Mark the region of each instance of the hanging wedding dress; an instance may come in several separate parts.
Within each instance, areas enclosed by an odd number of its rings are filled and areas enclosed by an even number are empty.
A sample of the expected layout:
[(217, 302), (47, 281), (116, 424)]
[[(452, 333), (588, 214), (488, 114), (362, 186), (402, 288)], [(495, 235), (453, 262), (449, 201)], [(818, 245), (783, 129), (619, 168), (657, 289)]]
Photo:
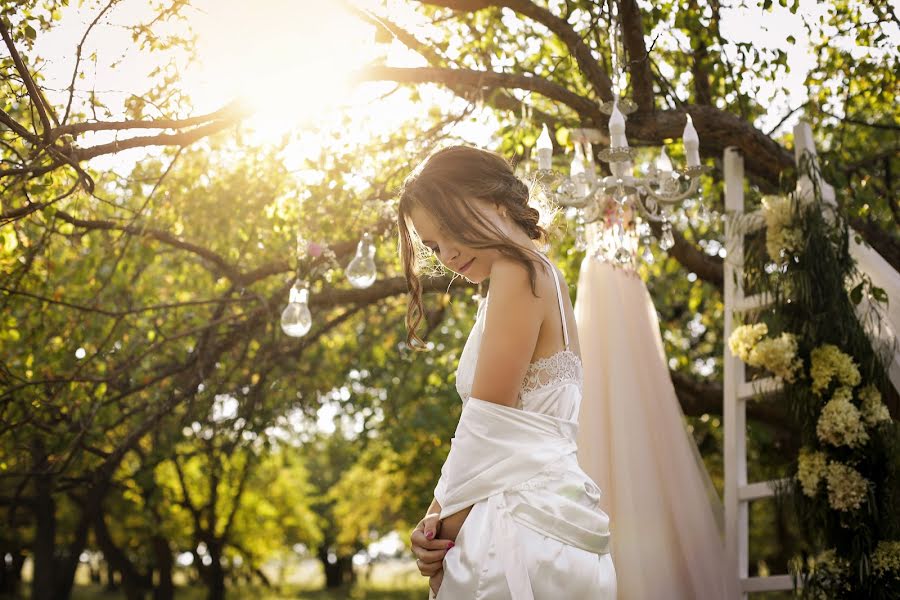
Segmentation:
[(441, 519), (473, 505), (459, 532), (455, 547), (444, 556), (443, 580), (436, 600), (614, 600), (616, 596), (616, 575), (609, 553), (609, 519), (600, 507), (600, 488), (580, 469), (576, 455), (577, 420), (581, 402), (582, 370), (579, 358), (570, 348), (561, 292), (556, 286), (566, 349), (530, 364), (520, 390), (518, 407), (503, 406), (470, 396), (490, 293), (483, 301), (458, 363), (456, 385), (464, 406), (435, 494), (442, 507)]
[[(604, 489), (605, 506), (612, 523), (611, 553), (616, 567), (620, 600), (692, 600), (736, 598), (735, 592), (726, 589), (724, 547), (721, 532), (721, 506), (692, 438), (688, 434), (669, 373), (656, 311), (644, 282), (634, 270), (638, 236), (623, 234), (600, 221), (587, 224), (588, 252), (581, 265), (575, 311), (584, 368), (584, 391), (577, 438), (579, 462), (586, 473)], [(617, 240), (630, 252), (631, 260), (622, 264), (616, 258)]]

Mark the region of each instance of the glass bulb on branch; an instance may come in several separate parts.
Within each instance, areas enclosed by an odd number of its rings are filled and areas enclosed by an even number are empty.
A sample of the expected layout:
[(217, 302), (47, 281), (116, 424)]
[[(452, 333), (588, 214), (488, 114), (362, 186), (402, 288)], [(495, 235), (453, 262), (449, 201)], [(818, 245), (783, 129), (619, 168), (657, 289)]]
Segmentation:
[(345, 272), (348, 280), (353, 287), (361, 289), (370, 287), (377, 277), (377, 271), (374, 259), (376, 249), (370, 238), (370, 234), (366, 231), (358, 244), (355, 257), (348, 265)]
[(290, 291), (289, 303), (282, 312), (281, 319), (281, 327), (285, 334), (292, 337), (302, 337), (310, 330), (312, 323), (311, 313), (308, 306), (309, 291), (303, 283), (298, 279), (293, 284)]

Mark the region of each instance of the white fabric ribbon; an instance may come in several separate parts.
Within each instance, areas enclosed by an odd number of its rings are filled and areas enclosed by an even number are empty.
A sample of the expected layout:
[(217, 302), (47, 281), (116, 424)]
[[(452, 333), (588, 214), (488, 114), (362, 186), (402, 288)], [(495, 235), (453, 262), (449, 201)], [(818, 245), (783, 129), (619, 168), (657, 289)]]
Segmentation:
[(442, 475), (433, 493), (441, 506), (441, 519), (529, 479), (560, 458), (577, 451), (576, 437), (579, 423), (544, 414), (526, 411), (470, 397), (464, 406), (451, 446), (451, 450), (441, 470)]
[(501, 551), (505, 574), (513, 600), (535, 600), (526, 564), (519, 552), (514, 519), (502, 492), (532, 478), (552, 463), (577, 451), (576, 437), (578, 422), (501, 405), (470, 397), (465, 404), (439, 481), (433, 494), (441, 505), (440, 519), (487, 499), (487, 509), (496, 514), (496, 526), (491, 546)]

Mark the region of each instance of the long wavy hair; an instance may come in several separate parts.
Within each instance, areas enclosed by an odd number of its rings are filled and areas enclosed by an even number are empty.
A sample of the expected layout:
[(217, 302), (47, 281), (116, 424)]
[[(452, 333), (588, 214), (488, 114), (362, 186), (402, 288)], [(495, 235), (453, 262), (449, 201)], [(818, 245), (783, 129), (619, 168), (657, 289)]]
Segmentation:
[(497, 153), (465, 145), (454, 145), (437, 150), (424, 160), (405, 180), (400, 192), (398, 215), (399, 252), (410, 294), (406, 318), (408, 347), (424, 351), (425, 342), (417, 335), (417, 329), (425, 314), (420, 273), (428, 267), (431, 252), (408, 226), (406, 222), (415, 206), (426, 210), (442, 230), (458, 242), (475, 249), (494, 249), (506, 256), (523, 264), (528, 270), (532, 292), (536, 297), (536, 250), (523, 248), (483, 216), (473, 199), (489, 201), (505, 207), (508, 215), (533, 241), (544, 242), (548, 233), (539, 223), (540, 212), (529, 204), (530, 188), (516, 176), (510, 163)]

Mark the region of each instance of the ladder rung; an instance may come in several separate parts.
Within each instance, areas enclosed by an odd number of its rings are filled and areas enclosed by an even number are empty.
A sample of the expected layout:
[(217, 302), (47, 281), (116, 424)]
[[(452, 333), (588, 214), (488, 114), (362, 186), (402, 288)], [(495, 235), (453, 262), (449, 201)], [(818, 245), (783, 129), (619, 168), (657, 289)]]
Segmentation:
[(738, 490), (738, 497), (739, 501), (745, 502), (774, 496), (776, 485), (789, 483), (789, 478), (783, 478), (785, 479), (768, 480), (740, 486)]
[(791, 575), (776, 575), (774, 576), (741, 578), (741, 592), (763, 592), (768, 591), (793, 590), (793, 579)]
[(739, 400), (745, 400), (753, 398), (759, 394), (768, 395), (779, 391), (783, 389), (783, 385), (779, 379), (773, 376), (770, 376), (754, 380), (743, 382), (738, 385), (738, 393), (737, 395)]
[(773, 302), (771, 294), (767, 292), (763, 292), (761, 293), (755, 294), (735, 299), (733, 310), (735, 312), (744, 312), (761, 309), (770, 306)]

